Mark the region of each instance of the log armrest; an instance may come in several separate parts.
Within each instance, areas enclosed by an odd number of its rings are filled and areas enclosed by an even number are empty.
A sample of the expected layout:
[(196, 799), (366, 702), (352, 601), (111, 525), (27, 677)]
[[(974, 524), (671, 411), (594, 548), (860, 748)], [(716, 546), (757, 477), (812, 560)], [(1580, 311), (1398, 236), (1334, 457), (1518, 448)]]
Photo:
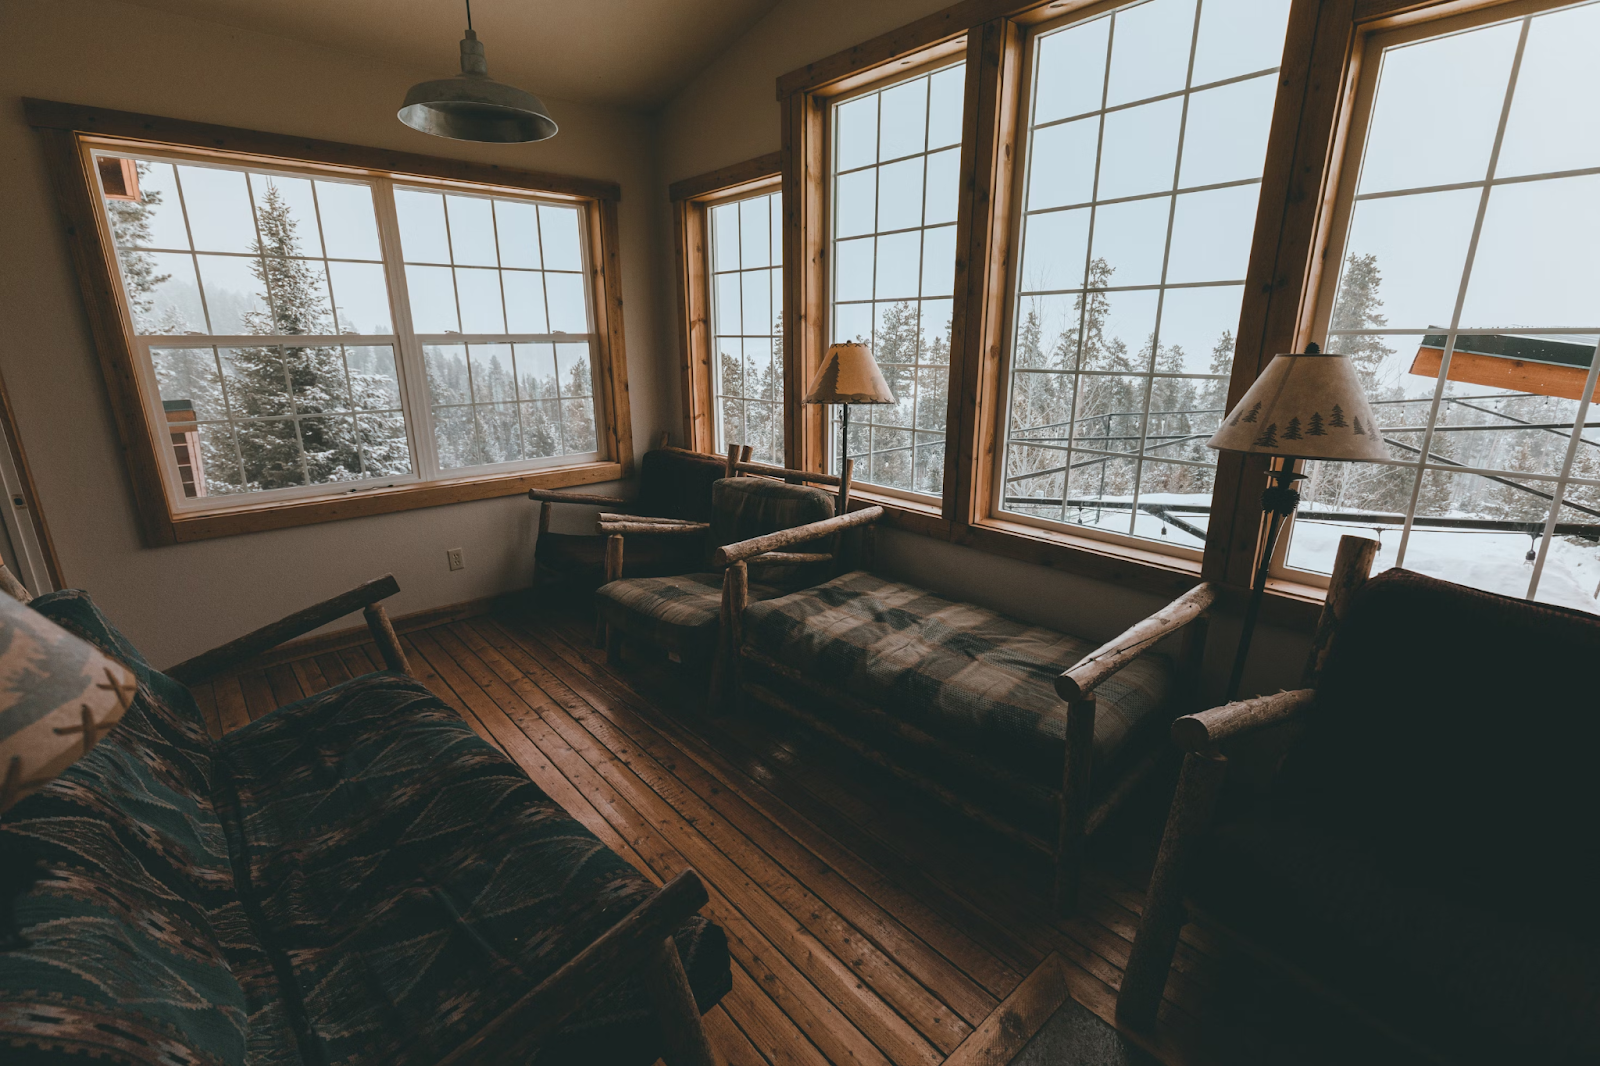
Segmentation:
[[(880, 505), (859, 510), (722, 546), (715, 551), (712, 561), (714, 567), (721, 568), (771, 552), (783, 552), (794, 545), (842, 532), (847, 529), (870, 524), (883, 516), (884, 510)], [(798, 553), (809, 557), (811, 553)]]
[(710, 528), (709, 523), (683, 520), (609, 513), (603, 513), (599, 517), (597, 528), (601, 534), (696, 535), (705, 534)]
[(624, 498), (608, 495), (581, 493), (564, 490), (538, 489), (538, 488), (528, 490), (527, 496), (531, 500), (553, 503), (568, 503), (593, 506), (623, 506), (630, 502)]
[(1172, 740), (1185, 751), (1199, 755), (1216, 756), (1220, 742), (1230, 737), (1288, 720), (1314, 702), (1315, 690), (1310, 688), (1278, 692), (1272, 695), (1237, 701), (1226, 705), (1176, 719), (1171, 728)]
[(536, 1048), (551, 1037), (569, 1017), (609, 985), (643, 971), (646, 990), (661, 1023), (666, 1061), (691, 1066), (712, 1066), (711, 1054), (699, 1024), (699, 1015), (671, 937), (675, 929), (708, 902), (707, 892), (694, 870), (686, 869), (543, 981), (444, 1057), (438, 1066), (481, 1066), (527, 1060)]
[(410, 673), (408, 664), (389, 619), (380, 602), (400, 591), (393, 575), (387, 575), (260, 628), (244, 636), (177, 664), (163, 672), (183, 684), (193, 684), (219, 672), (238, 666), (253, 657), (358, 610), (362, 611), (387, 667), (398, 672)]
[(1055, 682), (1055, 689), (1062, 699), (1071, 703), (1087, 698), (1104, 681), (1156, 643), (1206, 615), (1218, 595), (1217, 585), (1208, 582), (1197, 586), (1094, 651), (1060, 675)]

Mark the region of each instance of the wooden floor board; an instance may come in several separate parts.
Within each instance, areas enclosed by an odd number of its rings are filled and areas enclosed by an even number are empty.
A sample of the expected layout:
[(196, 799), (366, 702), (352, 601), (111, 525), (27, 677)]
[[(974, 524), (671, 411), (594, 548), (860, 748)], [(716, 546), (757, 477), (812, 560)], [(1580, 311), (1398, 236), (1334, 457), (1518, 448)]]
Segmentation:
[[(1115, 997), (1144, 903), (1139, 879), (1124, 868), (1097, 864), (1085, 878), (1079, 912), (1061, 919), (1046, 905), (1047, 863), (946, 815), (883, 773), (759, 707), (723, 715), (708, 714), (703, 678), (642, 655), (613, 666), (592, 643), (592, 624), (577, 611), (537, 603), (533, 608), (437, 623), (401, 635), (414, 675), (609, 848), (659, 884), (692, 865), (705, 881), (710, 902), (702, 911), (728, 934), (733, 988), (704, 1020), (718, 1062), (733, 1066), (937, 1066), (945, 1060), (997, 1062), (1027, 1040), (1003, 1014), (1023, 1002), (1033, 1027), (1049, 1014), (1041, 973), (1102, 1019), (1114, 1023)], [(1223, 935), (1191, 924), (1184, 932), (1155, 1032), (1129, 1035), (1168, 1066), (1239, 1061), (1241, 1048), (1260, 1061), (1315, 1064), (1331, 1061), (1313, 1048), (1281, 1048), (1249, 1028), (1248, 1010), (1224, 1010), (1241, 957)], [(194, 688), (206, 724), (216, 736), (241, 727), (278, 706), (385, 667), (370, 641), (214, 680)]]

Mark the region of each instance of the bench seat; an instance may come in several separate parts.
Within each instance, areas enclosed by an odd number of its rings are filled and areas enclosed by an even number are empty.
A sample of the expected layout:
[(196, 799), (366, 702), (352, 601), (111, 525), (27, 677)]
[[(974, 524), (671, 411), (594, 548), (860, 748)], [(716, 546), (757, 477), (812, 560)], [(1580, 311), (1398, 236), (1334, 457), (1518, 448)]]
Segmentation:
[[(1053, 690), (1054, 678), (1097, 647), (1094, 642), (1021, 622), (985, 608), (944, 599), (918, 587), (857, 570), (803, 591), (750, 605), (744, 617), (744, 651), (747, 658), (763, 658), (841, 690), (938, 739), (1021, 772), (1045, 789), (1060, 789), (1068, 707)], [(1166, 656), (1146, 654), (1099, 685), (1094, 731), (1095, 773), (1124, 764), (1142, 734), (1165, 725), (1157, 711), (1167, 703), (1175, 671)]]

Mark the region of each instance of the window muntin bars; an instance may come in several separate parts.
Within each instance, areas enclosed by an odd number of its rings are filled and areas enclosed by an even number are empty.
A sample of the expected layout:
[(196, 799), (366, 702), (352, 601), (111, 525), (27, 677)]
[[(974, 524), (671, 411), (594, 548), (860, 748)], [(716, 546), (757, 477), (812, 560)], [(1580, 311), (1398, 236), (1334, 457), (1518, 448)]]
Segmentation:
[(711, 378), (715, 451), (722, 454), (730, 444), (749, 444), (755, 461), (784, 465), (782, 303), (782, 210), (780, 190), (714, 205), (708, 210), (711, 314), (713, 345)]
[(1022, 175), (1020, 252), (1011, 329), (1007, 427), (996, 506), (1010, 515), (1168, 546), (1194, 556), (1205, 543), (1215, 458), (1204, 446), (1223, 414), (1289, 3), (1230, 0), (1150, 0), (1040, 33), (1032, 40), (1029, 59), (1027, 144)]
[[(856, 460), (856, 480), (894, 491), (938, 497), (943, 489), (960, 150), (965, 64), (960, 62), (834, 103), (830, 159), (831, 341), (858, 340), (870, 346), (897, 403), (853, 409), (848, 455)], [(830, 468), (839, 460), (837, 409), (829, 409), (830, 442), (825, 452)]]
[(1329, 347), (1350, 353), (1368, 387), (1392, 458), (1373, 464), (1308, 464), (1303, 507), (1278, 561), (1281, 574), (1328, 573), (1339, 534), (1366, 531), (1379, 537), (1379, 567), (1398, 565), (1497, 592), (1595, 610), (1600, 572), (1600, 424), (1589, 409), (1600, 367), (1599, 270), (1591, 252), (1600, 233), (1600, 142), (1591, 134), (1599, 112), (1572, 63), (1600, 41), (1600, 5), (1588, 3), (1433, 36), (1375, 42), (1368, 82), (1358, 96), (1359, 160), (1342, 192), (1330, 273), (1319, 301)]

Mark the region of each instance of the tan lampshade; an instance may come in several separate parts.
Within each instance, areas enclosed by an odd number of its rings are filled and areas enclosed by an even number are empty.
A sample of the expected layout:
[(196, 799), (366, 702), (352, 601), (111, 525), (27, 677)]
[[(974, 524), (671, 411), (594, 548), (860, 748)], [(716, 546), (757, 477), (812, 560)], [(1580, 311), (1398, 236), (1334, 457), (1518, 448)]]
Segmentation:
[(1346, 461), (1387, 459), (1388, 455), (1369, 402), (1350, 361), (1343, 354), (1318, 352), (1310, 345), (1306, 354), (1278, 354), (1224, 421), (1207, 445), (1212, 448), (1260, 454)]
[(853, 343), (835, 343), (828, 350), (821, 366), (813, 380), (803, 402), (809, 404), (890, 404), (897, 402), (866, 345)]
[(10, 596), (0, 595), (0, 812), (50, 781), (84, 755), (121, 719), (136, 694), (137, 682), (130, 670)]

